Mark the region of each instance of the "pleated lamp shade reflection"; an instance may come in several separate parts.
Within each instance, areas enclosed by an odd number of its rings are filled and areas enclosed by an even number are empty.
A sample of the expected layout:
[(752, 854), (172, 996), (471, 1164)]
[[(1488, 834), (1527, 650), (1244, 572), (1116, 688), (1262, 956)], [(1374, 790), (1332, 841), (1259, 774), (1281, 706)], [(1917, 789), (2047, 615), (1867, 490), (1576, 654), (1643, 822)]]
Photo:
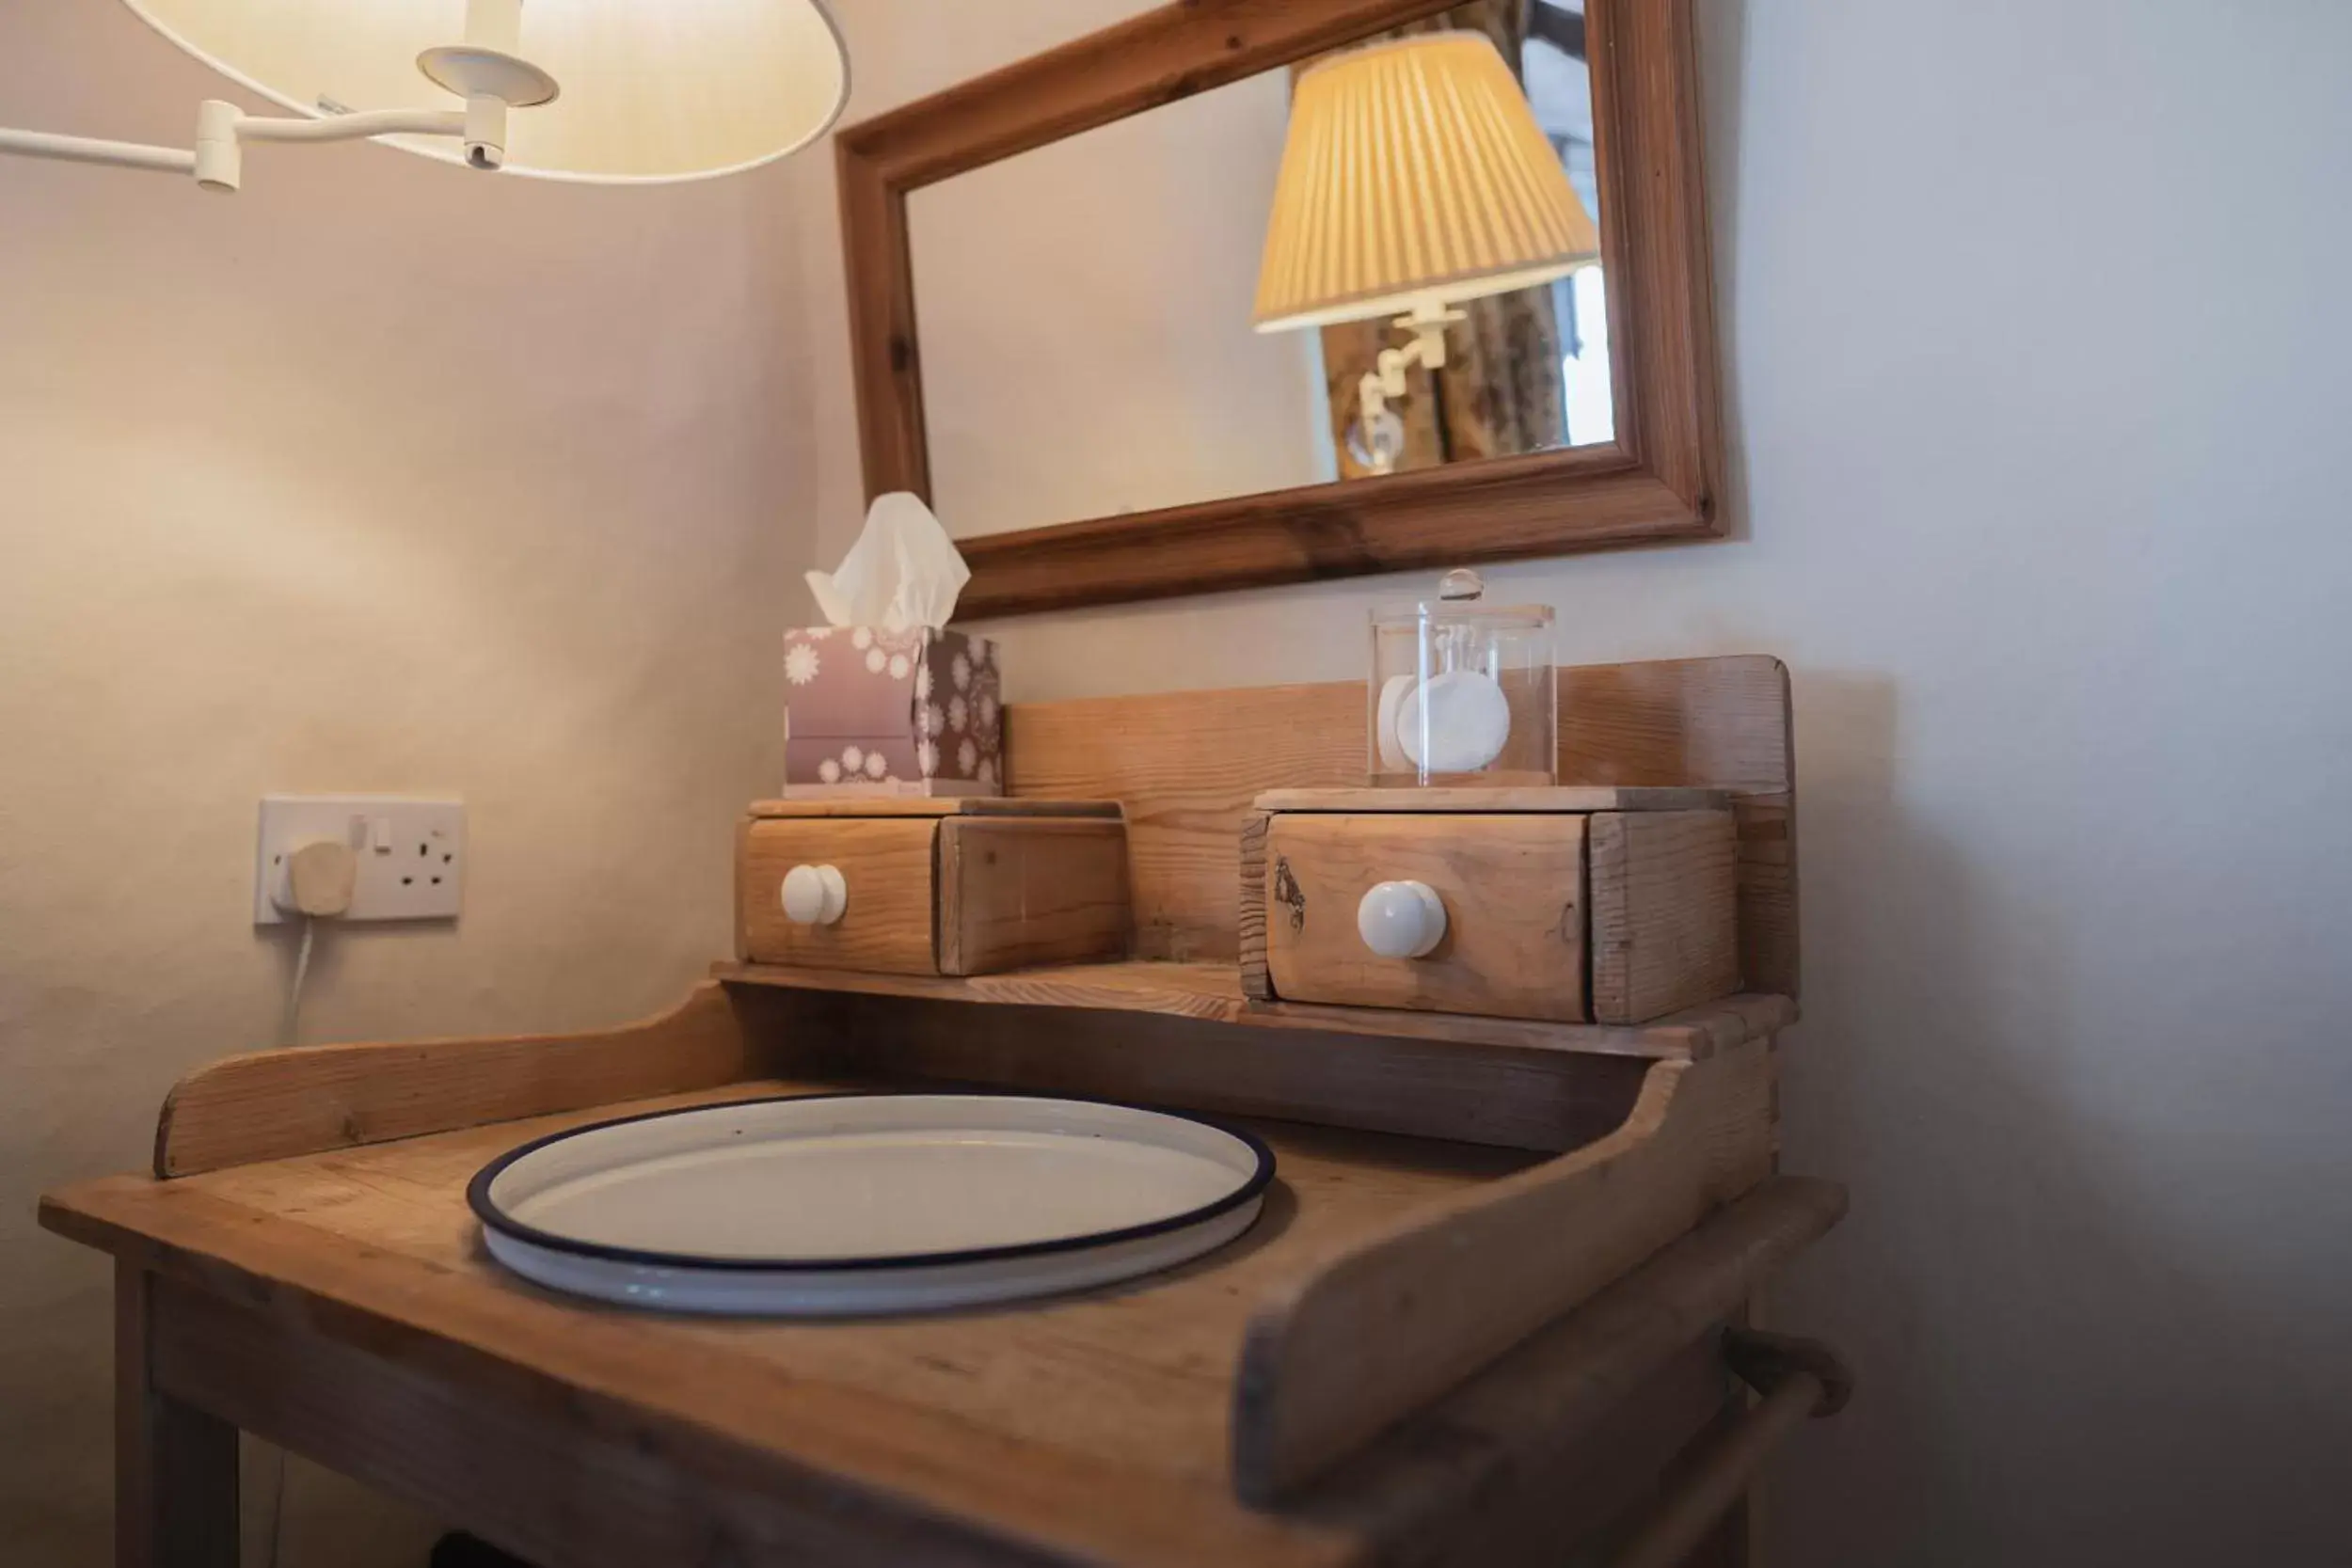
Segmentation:
[[(848, 67), (840, 38), (820, 0), (524, 0), (517, 54), (554, 76), (562, 89), (554, 103), (515, 112), (508, 133), (506, 172), (553, 179), (612, 183), (675, 182), (731, 173), (782, 157), (813, 140), (833, 124), (847, 99)], [(421, 51), (466, 40), (469, 0), (124, 0), (131, 9), (174, 43), (230, 78), (290, 110), (314, 117), (347, 111), (461, 107), (460, 100), (423, 78), (415, 63)], [(427, 156), (459, 163), (463, 149), (451, 138), (388, 136), (382, 140)]]
[(1296, 85), (1253, 315), (1258, 330), (1267, 332), (1368, 318), (1458, 302), (1548, 282), (1599, 259), (1598, 234), (1509, 67), (1485, 34), (1457, 31), (1411, 36), (1336, 55), (1303, 73)]

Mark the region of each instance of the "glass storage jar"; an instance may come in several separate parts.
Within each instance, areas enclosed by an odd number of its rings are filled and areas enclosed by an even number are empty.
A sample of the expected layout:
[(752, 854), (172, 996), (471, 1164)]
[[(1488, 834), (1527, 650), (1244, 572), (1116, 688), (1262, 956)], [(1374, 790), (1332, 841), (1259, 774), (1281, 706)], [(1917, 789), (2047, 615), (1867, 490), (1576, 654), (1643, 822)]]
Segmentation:
[(1445, 575), (1436, 598), (1371, 613), (1372, 657), (1368, 694), (1368, 771), (1374, 786), (1551, 785), (1557, 778), (1557, 699), (1552, 650), (1553, 611), (1546, 606), (1487, 607), (1477, 573), (1461, 569)]

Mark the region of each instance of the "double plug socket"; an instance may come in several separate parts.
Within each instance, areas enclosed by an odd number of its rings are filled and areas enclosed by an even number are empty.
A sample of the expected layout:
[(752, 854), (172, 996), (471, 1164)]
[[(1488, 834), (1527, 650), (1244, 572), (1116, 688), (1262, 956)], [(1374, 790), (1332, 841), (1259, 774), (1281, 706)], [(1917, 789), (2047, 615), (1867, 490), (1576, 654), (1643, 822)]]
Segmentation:
[(268, 796), (261, 803), (255, 889), (254, 924), (274, 926), (294, 918), (287, 865), (292, 855), (306, 845), (323, 840), (342, 843), (353, 850), (358, 865), (350, 909), (341, 917), (343, 923), (453, 919), (460, 915), (466, 859), (465, 810), (461, 800), (397, 797)]

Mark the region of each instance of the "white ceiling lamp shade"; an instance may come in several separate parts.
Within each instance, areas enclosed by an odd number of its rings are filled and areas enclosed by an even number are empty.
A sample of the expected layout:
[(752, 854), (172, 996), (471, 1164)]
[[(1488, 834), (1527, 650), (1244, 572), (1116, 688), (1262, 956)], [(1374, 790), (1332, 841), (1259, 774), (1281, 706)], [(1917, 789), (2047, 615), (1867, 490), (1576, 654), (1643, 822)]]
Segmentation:
[(444, 161), (544, 179), (613, 184), (666, 183), (732, 175), (780, 159), (816, 140), (836, 121), (849, 95), (849, 64), (840, 33), (822, 0), (123, 0), (129, 8), (171, 42), (230, 79), (305, 119), (265, 119), (215, 101), (202, 107), (194, 152), (0, 130), (0, 151), (196, 174), (207, 187), (236, 189), (245, 142), (373, 139)]
[[(819, 0), (523, 0), (516, 54), (555, 79), (561, 97), (512, 119), (504, 170), (530, 176), (596, 182), (670, 182), (721, 176), (779, 159), (824, 134), (844, 107), (849, 86), (846, 55), (834, 22)], [(241, 85), (298, 114), (463, 106), (457, 96), (421, 78), (417, 61), (425, 52), (468, 41), (469, 0), (124, 0), (131, 9), (172, 42)], [(444, 139), (396, 135), (391, 144), (446, 161), (463, 162), (462, 150)]]

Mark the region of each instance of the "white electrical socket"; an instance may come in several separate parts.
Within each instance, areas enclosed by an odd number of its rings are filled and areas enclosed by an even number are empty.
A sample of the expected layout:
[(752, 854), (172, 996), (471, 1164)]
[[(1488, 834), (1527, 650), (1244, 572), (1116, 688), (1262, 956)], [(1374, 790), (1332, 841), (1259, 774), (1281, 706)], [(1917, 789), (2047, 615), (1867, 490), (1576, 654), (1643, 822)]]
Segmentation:
[(254, 911), (255, 925), (274, 925), (294, 918), (280, 903), (292, 904), (287, 860), (307, 844), (324, 839), (347, 844), (358, 862), (353, 905), (341, 918), (344, 923), (456, 918), (460, 911), (466, 857), (464, 807), (461, 800), (378, 797), (268, 796), (261, 803)]

